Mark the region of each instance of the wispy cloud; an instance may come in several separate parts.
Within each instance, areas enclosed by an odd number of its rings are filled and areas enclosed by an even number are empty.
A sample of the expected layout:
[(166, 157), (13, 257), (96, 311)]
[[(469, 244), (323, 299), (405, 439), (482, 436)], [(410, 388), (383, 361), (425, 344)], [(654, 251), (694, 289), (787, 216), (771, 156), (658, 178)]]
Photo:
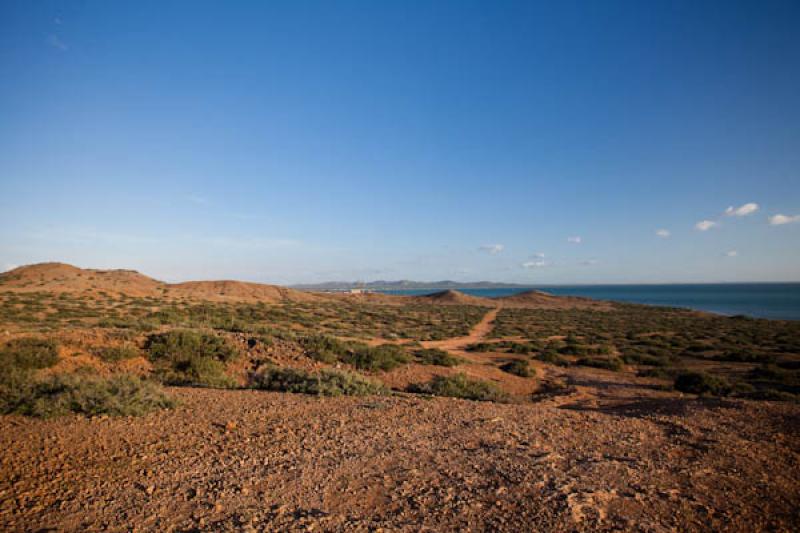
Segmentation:
[(522, 263), (522, 267), (526, 269), (531, 269), (542, 268), (548, 266), (548, 264), (545, 260), (541, 259), (536, 259), (538, 260), (529, 261)]
[(671, 236), (671, 232), (669, 230), (665, 229), (659, 229), (654, 233), (659, 237), (664, 238), (668, 238)]
[(702, 220), (695, 224), (695, 228), (700, 231), (707, 231), (712, 228), (718, 226), (718, 222), (713, 221), (709, 220)]
[(750, 202), (742, 205), (738, 207), (730, 206), (724, 212), (726, 216), (746, 216), (755, 213), (759, 208), (759, 204)]
[(495, 255), (503, 251), (506, 247), (502, 244), (487, 244), (479, 247), (479, 251), (485, 252), (490, 254)]
[(62, 41), (59, 36), (55, 34), (50, 34), (47, 39), (47, 43), (51, 46), (62, 51), (68, 51), (68, 45)]
[(727, 257), (737, 257), (738, 255), (738, 251), (736, 250), (732, 250), (725, 252), (724, 256), (725, 255)]
[(770, 225), (782, 225), (800, 222), (800, 215), (793, 215), (775, 214), (777, 215), (770, 216), (768, 220)]
[(575, 244), (578, 244), (582, 243), (582, 237), (580, 236), (571, 236), (567, 238), (567, 242)]
[(595, 259), (587, 259), (589, 260), (585, 260), (580, 263), (583, 266), (591, 266), (599, 264), (599, 260)]

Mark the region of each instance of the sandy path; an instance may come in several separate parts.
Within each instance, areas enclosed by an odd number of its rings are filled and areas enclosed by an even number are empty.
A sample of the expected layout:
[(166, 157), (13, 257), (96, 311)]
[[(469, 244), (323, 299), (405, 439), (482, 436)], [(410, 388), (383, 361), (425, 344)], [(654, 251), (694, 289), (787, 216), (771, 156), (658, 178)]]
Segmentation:
[(494, 322), (501, 307), (499, 306), (488, 311), (481, 321), (472, 328), (467, 336), (459, 337), (455, 337), (443, 340), (433, 341), (425, 341), (421, 344), (427, 348), (437, 348), (450, 351), (460, 350), (466, 346), (481, 341), (490, 333), (493, 328)]

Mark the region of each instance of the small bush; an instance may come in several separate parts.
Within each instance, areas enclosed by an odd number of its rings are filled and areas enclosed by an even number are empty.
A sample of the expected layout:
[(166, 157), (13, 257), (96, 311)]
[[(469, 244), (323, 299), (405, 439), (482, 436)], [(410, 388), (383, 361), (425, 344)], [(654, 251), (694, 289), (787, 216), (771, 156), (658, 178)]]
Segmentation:
[(525, 378), (534, 377), (536, 373), (535, 369), (531, 367), (527, 360), (513, 360), (499, 367), (504, 371)]
[(270, 366), (253, 375), (251, 379), (251, 385), (256, 388), (266, 390), (307, 394), (325, 396), (333, 396), (350, 395), (359, 396), (386, 393), (384, 386), (357, 374), (329, 369), (324, 369), (317, 373), (312, 373), (297, 369), (273, 367)]
[(623, 361), (616, 357), (606, 358), (600, 358), (584, 357), (575, 362), (577, 365), (604, 369), (614, 371), (620, 371), (623, 367)]
[(569, 366), (569, 361), (565, 358), (559, 355), (556, 351), (550, 350), (546, 350), (534, 356), (537, 360), (559, 366)]
[(696, 394), (709, 394), (717, 396), (726, 396), (731, 392), (732, 387), (725, 379), (702, 372), (687, 371), (681, 373), (675, 378), (674, 387), (677, 391)]
[(177, 330), (149, 336), (146, 342), (145, 347), (151, 360), (155, 362), (162, 359), (171, 359), (177, 357), (198, 356), (211, 358), (223, 362), (228, 362), (238, 357), (239, 353), (235, 348), (227, 344), (224, 339), (215, 335), (189, 330)]
[(140, 356), (140, 352), (136, 348), (129, 346), (117, 346), (115, 347), (105, 347), (100, 349), (95, 352), (97, 356), (104, 361), (109, 362), (115, 362), (135, 358)]
[(8, 380), (3, 378), (3, 396), (0, 405), (3, 414), (14, 413), (45, 418), (60, 416), (70, 413), (75, 413), (88, 415), (137, 416), (154, 410), (173, 407), (175, 402), (170, 398), (154, 383), (142, 380), (134, 376), (120, 375), (109, 378), (77, 373), (53, 376), (46, 380), (38, 381), (23, 379), (17, 382), (12, 396), (6, 396)]
[(225, 362), (232, 360), (239, 355), (238, 351), (226, 343), (224, 339), (210, 334), (205, 334), (187, 330), (152, 335), (147, 339), (146, 347), (150, 360), (154, 362), (156, 376), (166, 384), (175, 385), (204, 386), (218, 388), (231, 388), (236, 386), (236, 382), (225, 373)]
[(54, 340), (35, 338), (20, 338), (9, 341), (0, 351), (0, 358), (10, 365), (22, 369), (40, 369), (54, 366), (58, 360), (58, 345)]
[(322, 362), (331, 364), (337, 362), (339, 358), (347, 354), (349, 348), (347, 344), (333, 337), (320, 334), (305, 336), (297, 340), (311, 358)]
[(436, 348), (420, 349), (414, 353), (419, 363), (423, 364), (450, 367), (456, 366), (464, 362), (461, 358), (453, 356), (446, 351)]
[(400, 365), (408, 362), (409, 358), (405, 351), (401, 346), (390, 344), (385, 344), (373, 347), (358, 343), (353, 343), (351, 349), (339, 359), (362, 370), (375, 371), (388, 371)]
[(428, 394), (438, 396), (452, 397), (472, 400), (500, 402), (509, 400), (508, 395), (493, 384), (485, 381), (468, 379), (463, 373), (452, 376), (435, 376), (430, 382), (421, 384), (413, 384), (408, 388), (409, 392)]

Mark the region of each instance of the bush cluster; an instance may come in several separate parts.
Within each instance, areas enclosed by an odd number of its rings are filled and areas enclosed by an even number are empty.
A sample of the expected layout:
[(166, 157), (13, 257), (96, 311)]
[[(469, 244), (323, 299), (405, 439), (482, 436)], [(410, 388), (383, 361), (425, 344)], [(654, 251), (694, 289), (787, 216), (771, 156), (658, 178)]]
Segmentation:
[(456, 366), (464, 362), (461, 358), (453, 356), (451, 354), (444, 350), (436, 348), (423, 348), (414, 352), (414, 355), (418, 362), (422, 364), (450, 367)]
[(504, 371), (525, 378), (533, 377), (537, 374), (535, 368), (532, 368), (527, 360), (515, 359), (499, 367)]
[(435, 376), (429, 383), (413, 384), (407, 388), (409, 392), (482, 401), (504, 402), (509, 400), (509, 396), (495, 385), (486, 381), (469, 379), (465, 374), (461, 373), (453, 376)]
[(0, 359), (5, 365), (9, 365), (21, 369), (40, 369), (54, 366), (58, 360), (58, 345), (54, 340), (31, 337), (13, 339), (6, 343), (0, 350)]
[(390, 344), (385, 344), (373, 347), (359, 342), (345, 342), (323, 334), (316, 334), (298, 338), (299, 342), (309, 356), (317, 360), (330, 364), (337, 362), (347, 363), (361, 370), (374, 371), (387, 371), (409, 362), (409, 358), (402, 346)]
[(239, 352), (222, 338), (212, 334), (188, 330), (177, 330), (153, 335), (147, 338), (145, 346), (149, 358), (154, 364), (155, 375), (166, 384), (175, 385), (204, 386), (218, 388), (231, 388), (236, 386), (236, 382), (225, 373), (225, 364), (239, 356)]
[(384, 386), (357, 374), (330, 369), (326, 369), (313, 373), (298, 369), (269, 366), (255, 373), (251, 378), (251, 385), (256, 388), (266, 390), (307, 394), (323, 396), (334, 396), (349, 395), (360, 396), (387, 393)]

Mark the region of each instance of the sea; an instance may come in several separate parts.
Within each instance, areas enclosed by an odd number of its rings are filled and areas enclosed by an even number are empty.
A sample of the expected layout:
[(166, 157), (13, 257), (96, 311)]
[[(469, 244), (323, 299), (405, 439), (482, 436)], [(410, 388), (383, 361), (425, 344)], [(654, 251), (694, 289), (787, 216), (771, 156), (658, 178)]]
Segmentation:
[[(800, 320), (800, 283), (721, 283), (717, 284), (612, 285), (538, 286), (514, 288), (456, 289), (464, 293), (482, 297), (501, 297), (533, 289), (541, 290), (555, 295), (580, 296), (603, 300), (608, 300), (662, 306), (687, 308), (725, 315), (744, 315), (759, 318), (794, 320)], [(390, 290), (380, 291), (388, 294), (423, 295), (437, 292), (442, 289), (428, 289), (426, 290)]]

